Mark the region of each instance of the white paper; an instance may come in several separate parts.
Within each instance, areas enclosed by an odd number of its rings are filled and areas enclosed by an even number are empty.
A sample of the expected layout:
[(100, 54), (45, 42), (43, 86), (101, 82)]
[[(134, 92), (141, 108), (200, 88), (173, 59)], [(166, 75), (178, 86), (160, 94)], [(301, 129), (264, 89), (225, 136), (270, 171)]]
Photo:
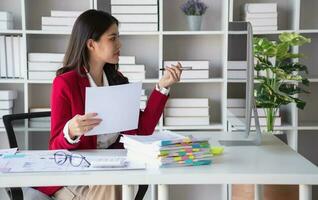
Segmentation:
[(17, 152), (17, 148), (11, 148), (9, 149), (0, 149), (0, 157), (7, 155), (15, 154)]
[(135, 129), (138, 127), (139, 115), (140, 99), (142, 87), (142, 83), (140, 82), (133, 83), (113, 86), (99, 87), (87, 87), (86, 90), (85, 113), (95, 112), (98, 113), (97, 117), (102, 119), (101, 123), (93, 129), (84, 135), (92, 135), (107, 134), (129, 130)]

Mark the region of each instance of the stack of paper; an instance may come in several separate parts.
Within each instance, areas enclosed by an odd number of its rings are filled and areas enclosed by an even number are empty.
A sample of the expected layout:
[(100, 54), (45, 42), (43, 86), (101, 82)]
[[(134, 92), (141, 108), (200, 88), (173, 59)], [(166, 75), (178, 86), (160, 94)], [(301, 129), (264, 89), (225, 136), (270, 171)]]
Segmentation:
[[(234, 128), (237, 127), (242, 127), (246, 124), (245, 117), (245, 103), (246, 103), (245, 99), (239, 98), (231, 98), (227, 100), (227, 114), (228, 120), (230, 127)], [(258, 108), (257, 111), (259, 119), (260, 125), (261, 126), (266, 126), (266, 114), (264, 109), (262, 108)], [(275, 119), (275, 126), (281, 126), (281, 121), (280, 112), (278, 108)], [(252, 111), (252, 117), (251, 126), (255, 126), (254, 114)]]
[(42, 30), (51, 31), (61, 31), (70, 32), (77, 18), (82, 12), (83, 11), (68, 11), (52, 10), (51, 12), (51, 16), (49, 17), (42, 17)]
[(0, 11), (0, 30), (4, 30), (13, 29), (13, 17), (11, 12), (5, 11)]
[(251, 22), (254, 31), (273, 31), (277, 30), (277, 3), (247, 3), (243, 5), (242, 10), (242, 20), (247, 21)]
[(12, 114), (13, 106), (13, 99), (14, 101), (17, 97), (17, 91), (11, 90), (0, 90), (0, 127), (4, 127), (3, 121), (2, 119), (4, 115)]
[(111, 0), (111, 12), (114, 17), (117, 18), (120, 23), (119, 26), (119, 31), (158, 31), (158, 7), (157, 0), (133, 0), (135, 1), (127, 0)]
[(148, 165), (146, 166), (152, 168), (165, 167), (172, 167), (191, 166), (206, 165), (211, 164), (212, 160), (212, 155), (210, 152), (210, 145), (207, 138), (201, 138), (187, 137), (168, 131), (158, 132), (148, 136), (130, 135), (124, 135), (121, 139), (121, 141), (124, 145), (125, 149), (127, 149), (127, 155), (128, 159), (133, 160), (145, 162)]
[(29, 66), (28, 72), (29, 76), (29, 80), (53, 80), (56, 74), (57, 69), (61, 67), (62, 67), (63, 57), (64, 59), (64, 54), (58, 53), (29, 53), (28, 56), (28, 68)]
[[(181, 75), (181, 79), (208, 79), (209, 77), (209, 61), (179, 61), (183, 68), (184, 67), (190, 67), (193, 69), (189, 70), (184, 70)], [(177, 65), (178, 61), (165, 61), (164, 64), (165, 68), (167, 65), (168, 67), (172, 65)]]
[[(50, 128), (51, 120), (51, 118), (49, 117), (43, 117), (41, 118), (31, 118), (29, 121), (29, 127), (34, 128)], [(30, 108), (30, 113), (35, 112), (49, 112), (52, 110), (49, 108)]]
[(146, 90), (144, 89), (142, 89), (142, 91), (140, 99), (140, 108), (142, 111), (146, 108), (148, 97), (146, 94)]
[(129, 79), (129, 81), (137, 81), (144, 80), (146, 77), (145, 65), (136, 64), (136, 60), (135, 56), (120, 56), (119, 59), (119, 69), (118, 69), (123, 75)]
[(167, 126), (183, 126), (204, 125), (208, 125), (210, 124), (209, 115), (209, 102), (208, 98), (171, 98), (166, 102), (166, 107), (164, 111), (164, 124)]
[(22, 53), (21, 52), (23, 48), (22, 47), (22, 37), (20, 36), (0, 36), (0, 69), (1, 77), (4, 78), (23, 78), (24, 76), (21, 58)]

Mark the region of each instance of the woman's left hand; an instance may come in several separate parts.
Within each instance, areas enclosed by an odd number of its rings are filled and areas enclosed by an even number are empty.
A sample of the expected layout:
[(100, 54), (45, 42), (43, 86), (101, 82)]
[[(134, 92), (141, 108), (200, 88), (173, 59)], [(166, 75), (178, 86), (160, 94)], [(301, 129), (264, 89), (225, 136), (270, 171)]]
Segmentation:
[(182, 72), (181, 67), (182, 67), (180, 63), (178, 62), (179, 63), (175, 66), (173, 65), (170, 67), (165, 67), (164, 74), (162, 77), (159, 81), (159, 86), (162, 87), (167, 88), (176, 83), (180, 81), (181, 74)]

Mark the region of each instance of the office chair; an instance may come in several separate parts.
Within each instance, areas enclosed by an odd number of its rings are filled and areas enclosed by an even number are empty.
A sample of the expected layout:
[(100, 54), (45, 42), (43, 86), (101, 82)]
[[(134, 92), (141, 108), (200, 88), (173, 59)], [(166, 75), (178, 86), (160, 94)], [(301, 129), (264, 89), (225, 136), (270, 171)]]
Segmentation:
[[(35, 112), (31, 113), (24, 113), (16, 114), (4, 115), (3, 117), (3, 121), (6, 131), (9, 143), (10, 148), (17, 148), (18, 146), (15, 134), (12, 123), (12, 121), (25, 119), (38, 118), (45, 117), (49, 117), (51, 116), (51, 112)], [(28, 188), (28, 194), (31, 196), (24, 200), (28, 200), (30, 199), (35, 200), (53, 200), (53, 199), (41, 192), (37, 190), (30, 188)], [(6, 188), (8, 194), (11, 200), (23, 200), (24, 198), (23, 192), (22, 188), (18, 187), (14, 188)], [(135, 200), (142, 200), (144, 197), (148, 188), (148, 185), (139, 185), (137, 193), (135, 197)]]

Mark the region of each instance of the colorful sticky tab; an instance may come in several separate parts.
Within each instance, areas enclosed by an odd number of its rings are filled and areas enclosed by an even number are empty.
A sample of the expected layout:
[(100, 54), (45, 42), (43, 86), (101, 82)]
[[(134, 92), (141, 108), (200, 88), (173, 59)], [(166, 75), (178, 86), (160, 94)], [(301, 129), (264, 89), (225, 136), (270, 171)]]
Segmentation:
[(224, 147), (218, 146), (214, 146), (216, 147), (211, 147), (211, 153), (214, 155), (221, 155), (223, 153), (224, 149)]

